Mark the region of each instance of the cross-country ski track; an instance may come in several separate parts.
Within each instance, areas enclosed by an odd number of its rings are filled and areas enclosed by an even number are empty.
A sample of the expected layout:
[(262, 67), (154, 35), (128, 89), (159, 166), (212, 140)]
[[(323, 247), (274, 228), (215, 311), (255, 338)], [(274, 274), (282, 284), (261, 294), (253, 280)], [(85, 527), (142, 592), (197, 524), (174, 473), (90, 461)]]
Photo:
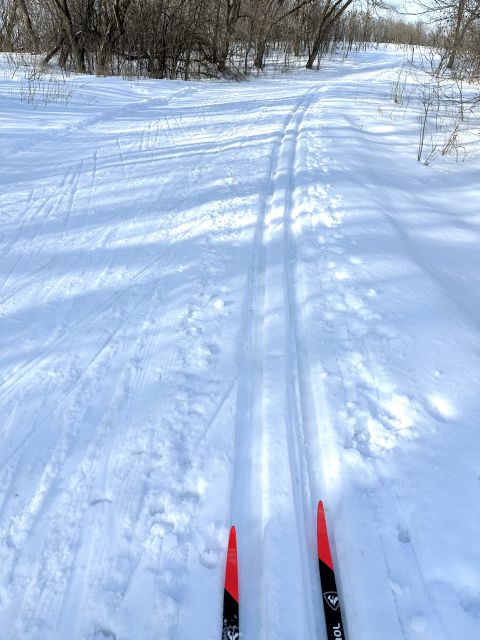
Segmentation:
[(325, 506), (348, 640), (451, 640), (480, 637), (480, 434), (478, 429), (480, 337), (480, 226), (477, 153), (461, 164), (445, 159), (428, 168), (416, 161), (417, 115), (391, 103), (391, 85), (405, 52), (383, 48), (324, 63), (319, 71), (278, 72), (241, 83), (152, 81), (70, 76), (74, 91), (70, 105), (52, 104), (40, 108), (22, 101), (20, 83), (0, 58), (0, 555), (0, 640), (219, 640), (225, 559), (230, 524), (237, 532), (242, 640), (326, 639), (316, 551), (316, 508), (320, 498)]

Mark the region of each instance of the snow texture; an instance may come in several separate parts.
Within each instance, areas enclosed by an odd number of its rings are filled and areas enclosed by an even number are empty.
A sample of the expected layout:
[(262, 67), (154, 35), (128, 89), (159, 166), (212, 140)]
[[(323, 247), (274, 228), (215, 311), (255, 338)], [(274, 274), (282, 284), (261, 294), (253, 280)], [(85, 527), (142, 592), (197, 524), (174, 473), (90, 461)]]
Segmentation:
[(405, 53), (391, 48), (355, 54), (344, 62), (326, 62), (319, 72), (304, 70), (240, 84), (129, 80), (71, 76), (69, 99), (42, 103), (24, 100), (25, 88), (3, 60), (0, 72), (0, 636), (2, 640), (216, 640), (221, 634), (223, 579), (229, 526), (237, 526), (242, 640), (325, 638), (315, 545), (316, 502), (325, 501), (347, 636), (353, 640), (451, 640), (480, 638), (480, 160), (472, 153), (463, 164), (446, 159), (427, 167), (416, 161), (418, 113), (393, 105), (390, 86)]

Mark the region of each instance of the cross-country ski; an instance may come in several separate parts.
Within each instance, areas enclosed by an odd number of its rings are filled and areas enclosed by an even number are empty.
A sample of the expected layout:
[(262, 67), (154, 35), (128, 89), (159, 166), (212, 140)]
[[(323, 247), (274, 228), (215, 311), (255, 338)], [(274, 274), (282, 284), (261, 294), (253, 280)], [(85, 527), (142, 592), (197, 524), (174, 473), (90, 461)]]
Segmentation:
[(222, 640), (238, 640), (240, 636), (239, 605), (238, 570), (237, 549), (236, 535), (235, 526), (230, 529), (225, 576), (224, 599), (223, 608), (223, 617)]
[(357, 0), (0, 0), (0, 640), (479, 640), (480, 625), (480, 0), (362, 3)]
[(346, 638), (343, 625), (341, 604), (337, 588), (333, 563), (326, 521), (324, 506), (322, 501), (318, 502), (317, 521), (317, 542), (319, 569), (324, 612), (327, 635), (328, 640), (345, 640)]

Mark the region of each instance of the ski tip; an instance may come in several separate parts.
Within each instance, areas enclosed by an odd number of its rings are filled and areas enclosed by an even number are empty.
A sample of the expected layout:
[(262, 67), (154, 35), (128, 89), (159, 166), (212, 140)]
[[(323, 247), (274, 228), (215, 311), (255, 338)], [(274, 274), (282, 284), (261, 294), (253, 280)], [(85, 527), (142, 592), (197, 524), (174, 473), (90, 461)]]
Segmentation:
[(318, 558), (331, 569), (333, 570), (333, 564), (327, 530), (324, 506), (322, 501), (320, 500), (318, 504), (317, 515), (317, 538)]
[(234, 599), (237, 603), (239, 601), (238, 586), (238, 570), (237, 549), (236, 530), (234, 525), (230, 529), (227, 557), (225, 580), (225, 589)]

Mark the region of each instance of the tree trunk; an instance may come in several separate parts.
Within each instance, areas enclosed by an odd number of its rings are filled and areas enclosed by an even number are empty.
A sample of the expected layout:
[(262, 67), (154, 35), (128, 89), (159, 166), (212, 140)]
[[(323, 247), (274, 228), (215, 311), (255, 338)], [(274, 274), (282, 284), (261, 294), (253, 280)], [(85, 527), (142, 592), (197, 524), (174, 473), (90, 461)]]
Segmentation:
[(218, 57), (218, 68), (222, 73), (225, 69), (231, 46), (237, 23), (239, 19), (241, 2), (240, 0), (227, 0), (227, 9), (226, 18), (225, 33)]
[(39, 53), (39, 42), (34, 30), (27, 7), (24, 0), (17, 0), (18, 6), (23, 16), (25, 27), (33, 46), (34, 53)]
[(67, 0), (53, 0), (55, 6), (65, 29), (70, 48), (70, 52), (73, 58), (75, 71), (79, 73), (86, 73), (86, 68), (85, 64), (84, 51), (81, 46), (78, 36), (75, 30), (69, 7)]
[(338, 21), (343, 14), (353, 1), (354, 0), (337, 0), (333, 5), (327, 4), (322, 15), (316, 38), (306, 66), (307, 69), (312, 69), (321, 47), (325, 39), (333, 24)]
[(462, 29), (462, 25), (464, 17), (465, 10), (466, 0), (459, 0), (454, 33), (452, 41), (452, 48), (451, 48), (447, 65), (447, 69), (452, 69), (454, 65), (456, 56), (461, 44), (463, 38)]
[(80, 45), (77, 37), (75, 33), (69, 27), (68, 37), (74, 61), (75, 71), (79, 73), (86, 73), (86, 68), (85, 61), (84, 52)]
[(11, 9), (10, 14), (7, 19), (4, 29), (5, 29), (5, 39), (7, 46), (8, 50), (13, 51), (15, 47), (13, 41), (13, 31), (15, 26), (17, 9), (17, 4), (14, 2)]
[(259, 32), (256, 41), (256, 53), (254, 63), (255, 68), (259, 69), (263, 69), (268, 37), (268, 30), (262, 27)]
[(326, 35), (326, 31), (323, 26), (323, 20), (319, 29), (311, 51), (306, 65), (306, 69), (312, 69), (314, 64), (316, 60), (322, 44)]

